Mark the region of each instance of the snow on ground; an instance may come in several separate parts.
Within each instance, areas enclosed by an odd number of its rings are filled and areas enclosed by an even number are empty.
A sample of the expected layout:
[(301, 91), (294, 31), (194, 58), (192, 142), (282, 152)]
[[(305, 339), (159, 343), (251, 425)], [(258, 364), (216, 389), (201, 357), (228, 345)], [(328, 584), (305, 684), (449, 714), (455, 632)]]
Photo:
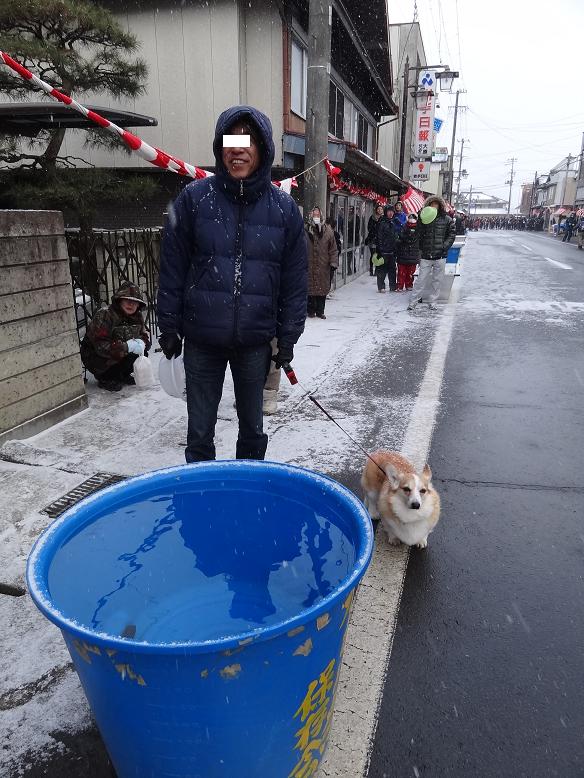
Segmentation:
[[(270, 440), (267, 457), (333, 474), (348, 469), (356, 475), (362, 466), (363, 454), (307, 399), (304, 390), (310, 390), (348, 432), (364, 446), (398, 447), (404, 434), (417, 386), (389, 398), (381, 389), (379, 358), (381, 352), (398, 376), (403, 368), (393, 356), (405, 342), (411, 350), (426, 348), (432, 319), (422, 313), (412, 317), (406, 313), (407, 294), (377, 294), (374, 280), (367, 275), (336, 291), (327, 305), (327, 320), (308, 319), (305, 331), (295, 351), (294, 368), (303, 388), (290, 386), (283, 375), (278, 414), (265, 419)], [(23, 441), (9, 441), (0, 448), (0, 581), (23, 586), (26, 558), (34, 540), (51, 519), (39, 511), (96, 472), (131, 475), (185, 462), (183, 453), (186, 437), (186, 404), (167, 396), (158, 385), (146, 390), (126, 386), (120, 393), (102, 392), (91, 379), (87, 385), (90, 407), (86, 410), (40, 434)], [(25, 757), (60, 746), (51, 733), (58, 731), (73, 733), (86, 729), (90, 722), (89, 711), (58, 630), (38, 613), (27, 596), (17, 598), (2, 596), (0, 600), (0, 627), (4, 645), (0, 661), (0, 740), (3, 744), (0, 760), (0, 774), (16, 770)], [(223, 460), (234, 456), (237, 430), (232, 383), (228, 372), (216, 432), (217, 457)], [(356, 379), (364, 370), (371, 374), (366, 393), (361, 386), (355, 395)], [(152, 355), (155, 364), (161, 355)]]

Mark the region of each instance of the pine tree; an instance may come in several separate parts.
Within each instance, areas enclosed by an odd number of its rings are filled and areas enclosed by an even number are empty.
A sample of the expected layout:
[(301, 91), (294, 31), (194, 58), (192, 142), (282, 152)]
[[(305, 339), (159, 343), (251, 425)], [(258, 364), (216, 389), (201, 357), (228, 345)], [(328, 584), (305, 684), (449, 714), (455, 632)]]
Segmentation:
[[(144, 90), (147, 73), (146, 62), (134, 56), (139, 44), (135, 36), (125, 31), (110, 12), (87, 0), (0, 0), (0, 49), (7, 52), (35, 74), (61, 91), (83, 102), (83, 94), (103, 93), (114, 98), (139, 96)], [(67, 129), (41, 131), (34, 139), (26, 139), (17, 144), (8, 136), (0, 137), (0, 166), (11, 179), (13, 201), (22, 206), (23, 201), (30, 207), (73, 207), (84, 222), (96, 205), (88, 189), (97, 197), (107, 189), (107, 172), (95, 171), (96, 186), (87, 185), (91, 175), (74, 169), (78, 160), (59, 155)], [(4, 67), (0, 67), (0, 91), (15, 99), (36, 99), (30, 85)], [(103, 130), (96, 128), (87, 131), (86, 145), (104, 145), (125, 148), (119, 140)], [(117, 175), (108, 194), (111, 200), (122, 196)], [(82, 187), (85, 195), (78, 197)]]

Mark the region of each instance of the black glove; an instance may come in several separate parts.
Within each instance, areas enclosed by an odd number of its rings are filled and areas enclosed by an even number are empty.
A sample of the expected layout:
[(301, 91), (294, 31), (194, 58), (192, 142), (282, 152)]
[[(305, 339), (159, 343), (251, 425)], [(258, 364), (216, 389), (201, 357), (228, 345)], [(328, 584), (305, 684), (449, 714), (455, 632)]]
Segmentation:
[(158, 339), (159, 345), (163, 352), (166, 358), (170, 360), (174, 357), (178, 357), (182, 352), (182, 340), (178, 334), (174, 333), (162, 333)]
[(283, 347), (279, 347), (278, 352), (272, 358), (275, 364), (276, 368), (282, 368), (283, 365), (289, 363), (293, 360), (294, 356), (293, 349), (290, 345), (290, 347), (281, 346)]

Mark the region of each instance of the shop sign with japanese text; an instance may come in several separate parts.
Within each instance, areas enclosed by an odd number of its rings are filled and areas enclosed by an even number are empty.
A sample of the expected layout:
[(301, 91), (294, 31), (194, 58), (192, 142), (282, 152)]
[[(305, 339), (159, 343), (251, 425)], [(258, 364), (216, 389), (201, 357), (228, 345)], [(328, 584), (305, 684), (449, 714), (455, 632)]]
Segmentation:
[(417, 182), (425, 181), (429, 179), (431, 170), (431, 163), (428, 161), (415, 161), (411, 164), (410, 175), (410, 181)]
[(415, 117), (414, 134), (412, 152), (413, 158), (417, 160), (431, 160), (435, 136), (434, 122), (436, 79), (435, 71), (421, 71), (418, 83), (418, 92), (426, 92), (426, 94), (423, 106), (417, 108)]

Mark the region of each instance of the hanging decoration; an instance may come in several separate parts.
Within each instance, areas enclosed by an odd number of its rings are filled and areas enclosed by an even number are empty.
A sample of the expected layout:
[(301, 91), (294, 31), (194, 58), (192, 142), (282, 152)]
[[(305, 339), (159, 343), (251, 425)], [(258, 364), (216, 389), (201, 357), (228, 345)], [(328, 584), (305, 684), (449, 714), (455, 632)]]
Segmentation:
[[(201, 179), (215, 175), (199, 167), (189, 164), (178, 158), (150, 145), (136, 135), (127, 131), (93, 111), (85, 107), (69, 96), (61, 92), (36, 76), (30, 71), (4, 52), (0, 50), (0, 59), (10, 68), (25, 80), (33, 84), (53, 98), (81, 114), (94, 123), (114, 135), (118, 136), (127, 147), (143, 159), (156, 166), (193, 179)], [(281, 181), (271, 182), (289, 194), (293, 186), (298, 186), (295, 176)]]
[(341, 169), (333, 165), (327, 157), (324, 162), (327, 172), (327, 178), (331, 191), (339, 191), (344, 190), (350, 193), (378, 203), (384, 205), (390, 202), (388, 198), (379, 194), (370, 187), (364, 187), (356, 185), (350, 181), (347, 181), (341, 178)]

